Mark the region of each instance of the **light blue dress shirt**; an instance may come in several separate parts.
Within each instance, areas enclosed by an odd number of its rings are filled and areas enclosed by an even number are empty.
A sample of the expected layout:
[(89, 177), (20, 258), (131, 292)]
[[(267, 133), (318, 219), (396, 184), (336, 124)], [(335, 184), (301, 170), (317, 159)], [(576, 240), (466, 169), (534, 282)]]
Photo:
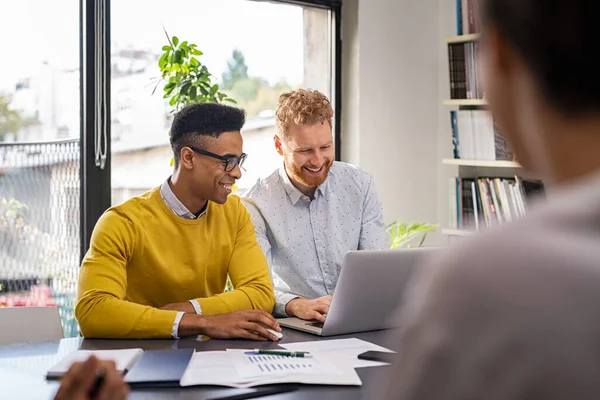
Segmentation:
[(288, 302), (296, 297), (316, 298), (333, 293), (341, 270), (342, 260), (348, 251), (355, 250), (389, 248), (390, 241), (383, 222), (382, 209), (371, 174), (360, 168), (346, 163), (334, 162), (325, 182), (317, 188), (313, 200), (301, 193), (291, 182), (283, 166), (266, 178), (258, 180), (254, 186), (240, 195), (251, 215), (258, 241), (267, 259), (272, 274), (276, 297), (275, 316), (286, 316), (285, 308)]
[[(199, 218), (206, 213), (207, 207), (204, 208), (201, 213), (197, 216), (188, 210), (175, 195), (169, 185), (169, 180), (166, 180), (161, 186), (160, 190), (161, 196), (170, 210), (178, 216), (182, 218), (191, 220)], [(172, 338), (179, 339), (178, 332), (179, 325), (184, 313), (182, 312), (178, 312), (174, 321), (172, 328)], [(201, 308), (197, 300), (189, 300), (197, 314), (202, 314)]]

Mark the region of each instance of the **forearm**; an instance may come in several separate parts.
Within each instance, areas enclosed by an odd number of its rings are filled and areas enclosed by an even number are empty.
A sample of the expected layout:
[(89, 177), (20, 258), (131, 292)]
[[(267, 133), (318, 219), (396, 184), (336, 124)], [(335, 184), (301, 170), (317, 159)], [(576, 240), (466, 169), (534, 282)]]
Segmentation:
[(231, 291), (223, 293), (206, 298), (200, 298), (196, 299), (200, 305), (203, 314), (208, 315), (220, 314), (235, 311), (252, 309), (259, 310), (263, 310), (271, 313), (275, 302), (273, 291), (271, 286), (257, 283), (242, 286)]
[(92, 293), (85, 293), (76, 304), (75, 314), (84, 337), (89, 338), (103, 338), (110, 339), (114, 338), (131, 339), (170, 339), (172, 335), (172, 328), (177, 312), (172, 310), (162, 310), (118, 299), (112, 296)]

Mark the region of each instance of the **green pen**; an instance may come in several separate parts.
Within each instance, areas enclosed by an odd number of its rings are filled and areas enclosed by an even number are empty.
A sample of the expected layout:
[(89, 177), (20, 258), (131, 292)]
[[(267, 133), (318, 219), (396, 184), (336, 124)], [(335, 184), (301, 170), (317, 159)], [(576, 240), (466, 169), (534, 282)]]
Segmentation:
[(257, 354), (266, 355), (272, 355), (292, 357), (306, 358), (310, 358), (313, 356), (308, 352), (299, 352), (293, 351), (291, 352), (287, 351), (271, 350), (259, 349), (255, 349), (254, 348), (253, 353)]

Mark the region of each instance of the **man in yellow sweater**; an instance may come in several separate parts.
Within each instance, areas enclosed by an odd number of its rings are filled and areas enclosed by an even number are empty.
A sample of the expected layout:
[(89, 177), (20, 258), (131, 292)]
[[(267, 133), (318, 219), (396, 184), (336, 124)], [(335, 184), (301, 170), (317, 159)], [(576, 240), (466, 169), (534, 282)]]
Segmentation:
[[(245, 121), (245, 111), (219, 104), (192, 104), (175, 115), (171, 130), (171, 145), (174, 152), (174, 174), (159, 187), (107, 210), (96, 224), (89, 249), (84, 258), (79, 276), (78, 297), (75, 313), (83, 335), (92, 338), (173, 338), (201, 335), (217, 338), (245, 338), (259, 340), (278, 340), (269, 329), (279, 332), (281, 328), (270, 314), (275, 302), (273, 285), (265, 258), (255, 238), (254, 227), (247, 211), (237, 196), (228, 197), (236, 180), (241, 177), (240, 168), (246, 157), (242, 150), (242, 138), (240, 131)], [(235, 289), (224, 293), (228, 274)]]

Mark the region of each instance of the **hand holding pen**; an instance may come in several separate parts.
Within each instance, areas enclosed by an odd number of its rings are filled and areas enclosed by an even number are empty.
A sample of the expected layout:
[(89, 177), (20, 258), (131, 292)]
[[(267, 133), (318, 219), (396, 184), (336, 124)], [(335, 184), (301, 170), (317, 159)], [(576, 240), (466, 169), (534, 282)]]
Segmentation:
[(73, 364), (62, 379), (59, 389), (53, 400), (122, 400), (126, 399), (129, 393), (129, 387), (124, 381), (122, 375), (116, 370), (114, 362), (98, 360), (95, 356), (91, 356), (84, 362), (78, 362)]

